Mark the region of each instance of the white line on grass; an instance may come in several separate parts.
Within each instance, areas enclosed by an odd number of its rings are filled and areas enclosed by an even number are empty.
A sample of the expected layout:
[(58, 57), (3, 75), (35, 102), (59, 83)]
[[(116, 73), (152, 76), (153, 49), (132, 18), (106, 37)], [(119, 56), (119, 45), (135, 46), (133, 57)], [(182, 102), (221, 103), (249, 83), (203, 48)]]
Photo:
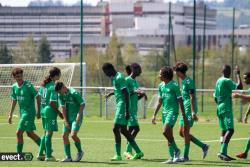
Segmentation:
[[(105, 141), (114, 141), (114, 138), (79, 138), (82, 140), (90, 140)], [(137, 141), (152, 142), (166, 142), (166, 140), (160, 139), (142, 139), (139, 138), (135, 140)], [(247, 140), (250, 138), (235, 138), (231, 139), (231, 141), (236, 141)], [(211, 143), (220, 142), (220, 140), (208, 140), (203, 142), (207, 143)], [(16, 139), (16, 137), (0, 137), (0, 140), (9, 139)], [(53, 140), (62, 140), (62, 138), (54, 137), (53, 136)], [(184, 141), (182, 140), (176, 140), (176, 141), (180, 142), (178, 141)], [(28, 139), (28, 137), (23, 137), (26, 139)], [(121, 139), (124, 140), (126, 139)]]

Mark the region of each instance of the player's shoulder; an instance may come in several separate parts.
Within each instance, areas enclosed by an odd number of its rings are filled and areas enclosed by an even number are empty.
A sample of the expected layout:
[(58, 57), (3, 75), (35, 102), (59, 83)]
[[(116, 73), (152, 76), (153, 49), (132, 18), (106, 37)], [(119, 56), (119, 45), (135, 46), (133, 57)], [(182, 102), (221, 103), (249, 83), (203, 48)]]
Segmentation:
[(71, 94), (78, 94), (79, 93), (76, 89), (72, 88), (69, 88), (70, 95)]
[(176, 81), (172, 80), (172, 82), (171, 80), (169, 84), (173, 87), (179, 87), (178, 83)]
[(24, 81), (24, 85), (28, 87), (32, 87), (33, 85), (30, 81), (26, 80)]
[(192, 77), (191, 79), (188, 75), (183, 81), (183, 83), (188, 84), (188, 85), (192, 83), (193, 83)]

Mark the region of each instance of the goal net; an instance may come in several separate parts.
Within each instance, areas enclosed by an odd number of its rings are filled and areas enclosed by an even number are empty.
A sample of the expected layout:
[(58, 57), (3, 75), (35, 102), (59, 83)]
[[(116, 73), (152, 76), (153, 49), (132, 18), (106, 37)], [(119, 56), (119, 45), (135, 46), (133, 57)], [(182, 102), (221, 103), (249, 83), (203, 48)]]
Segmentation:
[[(1, 94), (0, 99), (1, 104), (0, 107), (0, 114), (5, 114), (10, 111), (11, 107), (11, 100), (10, 95), (12, 84), (16, 81), (12, 78), (11, 73), (12, 69), (18, 67), (23, 69), (24, 80), (27, 80), (31, 82), (37, 89), (41, 84), (41, 83), (45, 77), (49, 75), (49, 70), (53, 67), (58, 67), (61, 71), (61, 76), (60, 81), (62, 81), (66, 86), (78, 86), (80, 85), (75, 85), (76, 84), (81, 83), (79, 82), (75, 82), (75, 81), (79, 81), (80, 71), (80, 63), (47, 63), (45, 64), (0, 64), (0, 90)], [(86, 66), (84, 62), (83, 65), (83, 86), (86, 86)], [(74, 85), (72, 84), (73, 79), (74, 81)], [(16, 107), (17, 111), (18, 107)]]

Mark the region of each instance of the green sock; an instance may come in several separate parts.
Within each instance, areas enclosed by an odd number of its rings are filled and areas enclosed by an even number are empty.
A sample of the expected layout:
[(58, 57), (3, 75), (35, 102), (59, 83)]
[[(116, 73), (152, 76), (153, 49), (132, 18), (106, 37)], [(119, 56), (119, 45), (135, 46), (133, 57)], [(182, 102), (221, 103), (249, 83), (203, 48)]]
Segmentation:
[(45, 142), (46, 154), (46, 158), (50, 158), (52, 155), (51, 156), (52, 152), (52, 146), (51, 137), (52, 139), (51, 135), (46, 135), (45, 138)]
[(184, 157), (189, 157), (189, 152), (190, 144), (185, 144), (184, 147)]
[(135, 141), (131, 141), (133, 142), (130, 142), (130, 144), (135, 151), (136, 153), (140, 153), (141, 151), (139, 147)]
[(121, 156), (121, 144), (116, 143), (115, 146), (116, 155)]
[(247, 154), (248, 154), (248, 152), (250, 148), (250, 139), (249, 139), (245, 148), (245, 149), (244, 153)]
[(35, 142), (40, 148), (41, 139), (42, 138), (38, 138)]
[(174, 150), (178, 150), (178, 148), (174, 140), (172, 143), (170, 143), (172, 147)]
[(43, 154), (45, 150), (45, 134), (41, 139), (40, 145), (39, 148), (39, 156), (43, 156)]
[(169, 154), (171, 159), (175, 158), (174, 157), (174, 150), (172, 145), (170, 143), (168, 147), (169, 147)]
[(16, 147), (17, 151), (17, 153), (22, 153), (23, 147), (23, 143), (17, 143)]
[(132, 153), (132, 147), (130, 143), (128, 142), (126, 146), (126, 152)]
[(193, 143), (201, 148), (202, 148), (206, 145), (203, 143), (198, 139), (193, 136), (191, 136), (191, 140)]
[(64, 144), (64, 151), (67, 157), (70, 158), (71, 158), (70, 144)]
[(221, 147), (220, 152), (227, 155), (227, 150), (228, 144), (226, 143), (222, 143)]
[(75, 146), (76, 146), (78, 152), (82, 152), (81, 143), (79, 142), (75, 142)]

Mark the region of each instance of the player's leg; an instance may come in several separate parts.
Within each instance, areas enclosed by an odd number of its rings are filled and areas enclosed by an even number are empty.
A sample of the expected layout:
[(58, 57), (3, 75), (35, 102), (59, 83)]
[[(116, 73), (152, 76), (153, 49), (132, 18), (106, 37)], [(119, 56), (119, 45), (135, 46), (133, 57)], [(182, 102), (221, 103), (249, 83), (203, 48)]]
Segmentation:
[[(44, 135), (41, 137), (41, 141), (39, 149), (39, 154), (38, 152), (37, 160), (44, 161), (45, 159), (44, 151), (45, 152), (46, 152), (45, 147), (45, 142), (46, 132), (44, 131)], [(42, 118), (42, 125), (44, 130), (47, 128), (46, 127), (46, 122), (45, 118)]]
[(113, 161), (117, 161), (122, 160), (121, 155), (121, 138), (120, 129), (120, 125), (116, 124), (114, 124), (113, 130), (115, 141), (115, 147), (116, 155), (112, 158), (110, 159)]
[(61, 162), (72, 162), (71, 153), (70, 147), (69, 136), (71, 130), (70, 128), (72, 127), (67, 128), (64, 123), (63, 128), (63, 135), (62, 135), (64, 146), (64, 152), (66, 156)]
[(121, 133), (125, 136), (129, 143), (135, 151), (137, 153), (130, 159), (134, 160), (142, 158), (144, 155), (143, 153), (135, 141), (133, 137), (129, 132), (127, 129), (126, 125), (120, 125)]
[(78, 162), (82, 159), (82, 158), (84, 154), (83, 150), (82, 149), (80, 138), (78, 137), (78, 133), (80, 129), (81, 123), (79, 124), (74, 121), (72, 124), (72, 127), (71, 136), (77, 149), (77, 155), (75, 160), (73, 161)]
[(24, 131), (20, 130), (17, 130), (16, 133), (17, 139), (17, 143), (16, 147), (17, 153), (22, 153), (23, 149), (23, 135)]
[(45, 141), (46, 155), (46, 159), (44, 160), (49, 161), (56, 161), (55, 157), (52, 156), (52, 139), (53, 133), (54, 131), (58, 131), (58, 129), (57, 120), (55, 119), (46, 118), (46, 132)]
[(245, 147), (245, 148), (244, 152), (242, 152), (236, 155), (236, 157), (244, 159), (246, 159), (248, 155), (248, 153), (250, 149), (250, 138), (249, 138)]
[[(128, 131), (132, 136), (134, 140), (135, 138), (139, 132), (140, 130), (139, 126), (128, 126)], [(130, 159), (132, 156), (132, 147), (129, 142), (128, 142), (126, 146), (126, 149), (127, 157), (125, 158)]]

